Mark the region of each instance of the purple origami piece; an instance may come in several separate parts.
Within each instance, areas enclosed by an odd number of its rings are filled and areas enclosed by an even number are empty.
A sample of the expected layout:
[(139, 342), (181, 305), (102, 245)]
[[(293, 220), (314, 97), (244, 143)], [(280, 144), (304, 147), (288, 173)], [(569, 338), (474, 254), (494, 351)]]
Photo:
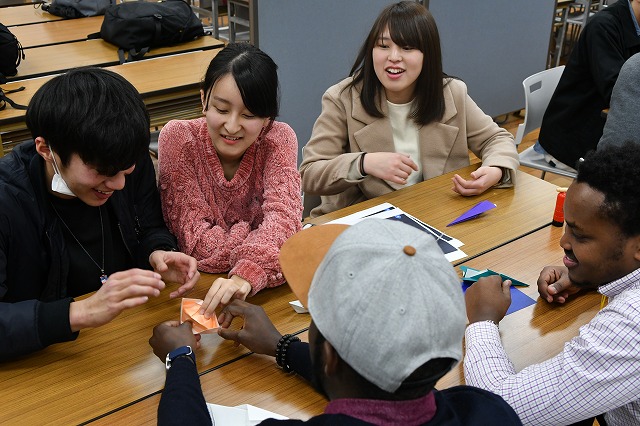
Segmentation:
[(469, 220), (477, 218), (481, 214), (487, 211), (496, 207), (496, 205), (488, 200), (485, 200), (480, 202), (447, 225), (446, 226), (450, 226)]

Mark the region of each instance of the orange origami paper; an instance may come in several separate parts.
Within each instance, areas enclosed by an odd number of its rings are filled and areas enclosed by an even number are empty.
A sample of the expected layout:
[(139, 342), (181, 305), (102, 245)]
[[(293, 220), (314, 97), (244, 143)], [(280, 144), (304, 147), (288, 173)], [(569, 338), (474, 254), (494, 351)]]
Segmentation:
[(192, 323), (193, 334), (212, 333), (219, 328), (219, 324), (214, 313), (211, 318), (207, 319), (203, 315), (198, 313), (204, 300), (188, 298), (183, 298), (181, 304), (181, 308), (180, 323), (190, 320)]

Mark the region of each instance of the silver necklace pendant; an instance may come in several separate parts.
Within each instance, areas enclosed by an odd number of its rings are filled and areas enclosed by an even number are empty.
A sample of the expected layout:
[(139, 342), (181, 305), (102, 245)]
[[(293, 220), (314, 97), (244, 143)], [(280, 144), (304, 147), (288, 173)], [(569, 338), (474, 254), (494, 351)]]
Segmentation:
[(100, 281), (102, 285), (104, 285), (108, 279), (108, 275), (107, 275), (103, 273), (100, 277)]

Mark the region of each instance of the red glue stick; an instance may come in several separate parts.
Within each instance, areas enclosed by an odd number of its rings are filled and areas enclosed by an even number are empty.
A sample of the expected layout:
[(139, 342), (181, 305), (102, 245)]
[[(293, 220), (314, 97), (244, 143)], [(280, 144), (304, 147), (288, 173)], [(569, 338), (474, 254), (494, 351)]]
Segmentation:
[(552, 225), (559, 227), (563, 226), (564, 222), (564, 203), (565, 201), (567, 188), (557, 188), (558, 193), (554, 212), (552, 221)]

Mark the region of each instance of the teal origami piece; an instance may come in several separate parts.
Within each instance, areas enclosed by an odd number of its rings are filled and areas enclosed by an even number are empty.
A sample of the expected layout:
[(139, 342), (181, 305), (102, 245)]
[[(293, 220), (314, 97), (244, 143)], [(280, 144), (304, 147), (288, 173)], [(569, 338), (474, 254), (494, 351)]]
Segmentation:
[(472, 283), (477, 281), (481, 278), (495, 275), (499, 275), (503, 280), (511, 280), (513, 286), (528, 287), (529, 285), (525, 283), (515, 279), (507, 275), (503, 274), (487, 269), (483, 270), (479, 270), (462, 265), (460, 268), (463, 273), (463, 281), (465, 282)]

